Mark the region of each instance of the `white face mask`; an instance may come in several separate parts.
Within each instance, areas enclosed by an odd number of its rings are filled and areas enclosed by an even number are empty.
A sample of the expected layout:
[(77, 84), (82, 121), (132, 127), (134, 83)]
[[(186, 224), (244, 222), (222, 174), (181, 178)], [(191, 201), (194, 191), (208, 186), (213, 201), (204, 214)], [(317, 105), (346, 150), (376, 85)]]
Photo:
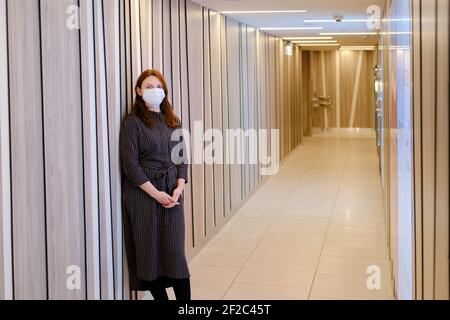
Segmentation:
[(153, 107), (158, 108), (161, 104), (163, 101), (165, 97), (165, 93), (163, 89), (159, 88), (151, 88), (153, 89), (148, 89), (144, 90), (143, 95), (143, 100), (149, 105)]

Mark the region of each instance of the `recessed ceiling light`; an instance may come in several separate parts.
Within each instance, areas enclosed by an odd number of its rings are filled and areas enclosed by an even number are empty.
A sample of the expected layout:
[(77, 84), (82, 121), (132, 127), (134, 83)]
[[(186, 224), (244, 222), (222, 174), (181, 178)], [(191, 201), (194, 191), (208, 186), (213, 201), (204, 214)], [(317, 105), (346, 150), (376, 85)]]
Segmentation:
[(275, 13), (305, 13), (308, 11), (304, 10), (247, 10), (245, 11), (221, 11), (221, 13), (226, 14), (248, 14)]
[(317, 43), (319, 44), (298, 44), (302, 47), (303, 46), (315, 47), (328, 46), (339, 46), (341, 45), (337, 43), (333, 44), (323, 44)]
[(287, 40), (331, 40), (334, 38), (332, 37), (285, 37), (282, 39)]
[(320, 33), (320, 35), (340, 36), (355, 35), (376, 35), (379, 33), (375, 32), (338, 32), (334, 33)]
[[(304, 22), (307, 23), (336, 23), (336, 20), (332, 19), (305, 19)], [(379, 19), (344, 19), (340, 22), (345, 22), (349, 23), (356, 22), (368, 22), (381, 20)], [(411, 21), (411, 19), (407, 18), (401, 18), (395, 19), (381, 19), (383, 21)]]
[(340, 49), (340, 50), (345, 51), (362, 50), (373, 50), (376, 48), (373, 46), (342, 46)]
[(264, 27), (259, 29), (263, 30), (320, 30), (324, 28), (322, 27)]
[(335, 40), (321, 40), (319, 41), (292, 41), (292, 43), (310, 44), (314, 44), (329, 43), (337, 43), (337, 41)]
[[(307, 19), (303, 21), (306, 23), (336, 23), (336, 20), (330, 19)], [(369, 19), (344, 19), (339, 22), (365, 22), (370, 21)]]

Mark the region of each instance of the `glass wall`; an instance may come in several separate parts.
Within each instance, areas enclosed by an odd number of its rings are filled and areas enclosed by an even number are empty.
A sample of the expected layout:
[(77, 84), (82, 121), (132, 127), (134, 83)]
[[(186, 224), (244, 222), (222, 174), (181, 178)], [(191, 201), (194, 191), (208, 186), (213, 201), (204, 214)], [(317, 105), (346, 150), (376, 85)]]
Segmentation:
[(386, 194), (385, 199), (387, 203), (390, 240), (390, 251), (393, 267), (397, 299), (414, 299), (414, 272), (413, 253), (414, 248), (413, 225), (413, 156), (412, 111), (412, 61), (411, 40), (412, 32), (411, 9), (410, 1), (398, 0), (388, 1), (384, 24), (383, 45), (382, 63), (384, 71), (385, 95), (383, 109), (385, 131), (382, 141), (382, 154), (385, 159), (382, 167)]

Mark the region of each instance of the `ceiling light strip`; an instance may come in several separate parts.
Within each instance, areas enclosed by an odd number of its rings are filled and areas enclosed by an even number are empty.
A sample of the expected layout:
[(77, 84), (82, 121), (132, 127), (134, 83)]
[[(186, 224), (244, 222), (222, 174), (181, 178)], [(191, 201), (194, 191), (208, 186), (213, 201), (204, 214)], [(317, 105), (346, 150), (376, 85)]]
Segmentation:
[(332, 37), (285, 37), (282, 39), (287, 40), (319, 40), (331, 40), (334, 38)]
[(322, 27), (264, 27), (259, 29), (263, 30), (321, 30), (324, 28)]
[(237, 10), (239, 11), (222, 11), (219, 13), (228, 14), (256, 14), (275, 13), (305, 13), (308, 11), (304, 10), (247, 10), (241, 11)]

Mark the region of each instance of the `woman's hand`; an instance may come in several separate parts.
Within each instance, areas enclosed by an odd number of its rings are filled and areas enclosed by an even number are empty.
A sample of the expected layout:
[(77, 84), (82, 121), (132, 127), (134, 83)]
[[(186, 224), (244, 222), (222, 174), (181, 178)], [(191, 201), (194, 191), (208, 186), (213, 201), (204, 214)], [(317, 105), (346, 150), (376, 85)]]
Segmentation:
[(161, 191), (158, 191), (154, 197), (158, 202), (166, 208), (172, 207), (176, 205), (177, 204), (177, 200), (174, 199), (174, 197), (172, 197), (166, 193)]
[(167, 205), (164, 205), (165, 208), (168, 209), (172, 208), (177, 205), (180, 205), (180, 202), (178, 201), (183, 191), (183, 188), (179, 187), (175, 189), (174, 189), (172, 197), (171, 198), (175, 201)]
[(176, 200), (177, 203), (179, 199), (182, 194), (184, 188), (179, 186), (175, 189), (174, 189), (172, 197)]

